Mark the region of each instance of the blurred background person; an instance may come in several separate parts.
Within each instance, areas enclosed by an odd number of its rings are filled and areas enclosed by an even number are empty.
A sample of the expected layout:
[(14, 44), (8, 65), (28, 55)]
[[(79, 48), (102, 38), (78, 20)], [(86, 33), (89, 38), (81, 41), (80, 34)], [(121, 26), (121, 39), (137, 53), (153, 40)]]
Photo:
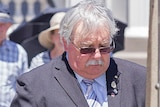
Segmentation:
[(27, 71), (28, 67), (28, 63), (27, 54), (23, 47), (22, 46), (7, 39), (7, 31), (9, 27), (13, 24), (13, 21), (11, 17), (10, 18), (10, 13), (8, 7), (4, 6), (5, 5), (0, 4), (0, 107), (9, 107), (12, 100), (15, 94), (15, 86), (17, 77), (26, 71)]
[(58, 12), (56, 13), (55, 13), (52, 17), (50, 21), (50, 28), (47, 29), (41, 32), (38, 37), (39, 42), (43, 47), (47, 49), (47, 51), (42, 52), (38, 54), (34, 57), (33, 57), (31, 61), (30, 67), (29, 71), (30, 70), (36, 67), (49, 62), (51, 59), (60, 55), (64, 52), (63, 44), (61, 43), (60, 38), (59, 31), (60, 23), (63, 18), (65, 14), (65, 12)]

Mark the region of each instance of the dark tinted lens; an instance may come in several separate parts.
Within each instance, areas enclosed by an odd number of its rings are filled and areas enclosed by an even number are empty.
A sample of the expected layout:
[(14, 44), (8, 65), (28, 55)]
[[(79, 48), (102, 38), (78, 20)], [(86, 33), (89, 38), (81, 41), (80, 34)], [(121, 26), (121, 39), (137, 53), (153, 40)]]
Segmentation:
[(101, 53), (110, 53), (112, 51), (112, 47), (104, 47), (99, 49)]
[(87, 54), (94, 53), (95, 52), (95, 48), (81, 48), (80, 51), (81, 54)]
[[(94, 48), (80, 48), (80, 53), (83, 54), (89, 54), (94, 53), (96, 49)], [(113, 47), (101, 47), (103, 48), (99, 48), (99, 51), (102, 53), (110, 53), (113, 49)]]

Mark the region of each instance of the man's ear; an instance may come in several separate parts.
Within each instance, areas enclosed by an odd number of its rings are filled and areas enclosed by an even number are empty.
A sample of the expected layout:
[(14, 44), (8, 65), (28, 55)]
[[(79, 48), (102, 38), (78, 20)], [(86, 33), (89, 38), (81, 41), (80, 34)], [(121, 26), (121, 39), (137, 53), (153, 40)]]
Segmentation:
[(67, 42), (63, 37), (62, 40), (64, 46), (64, 50), (67, 51), (68, 50), (68, 46)]

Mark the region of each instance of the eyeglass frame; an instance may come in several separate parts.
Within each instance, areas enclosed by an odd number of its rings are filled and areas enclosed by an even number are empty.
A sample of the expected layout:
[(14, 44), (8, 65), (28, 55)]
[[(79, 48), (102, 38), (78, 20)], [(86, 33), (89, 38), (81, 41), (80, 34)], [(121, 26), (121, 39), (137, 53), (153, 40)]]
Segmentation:
[[(110, 43), (110, 47), (102, 47), (98, 48), (88, 47), (79, 47), (74, 44), (74, 42), (70, 39), (72, 38), (69, 38), (70, 42), (74, 47), (78, 49), (81, 54), (91, 54), (95, 53), (96, 49), (99, 49), (99, 52), (102, 54), (104, 54), (112, 52), (115, 48), (115, 43), (113, 39), (112, 40), (111, 45)], [(91, 50), (87, 52), (86, 51), (82, 52), (84, 51), (81, 49), (85, 49), (88, 50), (86, 49), (91, 49)], [(108, 52), (109, 51), (104, 52), (106, 51), (103, 52), (103, 49), (107, 49), (106, 48), (110, 51)]]

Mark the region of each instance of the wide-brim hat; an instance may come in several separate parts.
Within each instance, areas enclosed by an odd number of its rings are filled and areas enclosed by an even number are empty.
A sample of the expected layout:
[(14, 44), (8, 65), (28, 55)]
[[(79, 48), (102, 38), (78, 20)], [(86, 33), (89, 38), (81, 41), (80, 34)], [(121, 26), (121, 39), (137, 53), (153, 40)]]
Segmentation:
[(7, 6), (0, 4), (0, 23), (13, 23), (13, 20), (10, 15), (10, 12)]
[(38, 39), (40, 44), (47, 49), (51, 50), (53, 47), (54, 46), (51, 38), (51, 31), (55, 30), (60, 28), (60, 25), (61, 21), (63, 18), (65, 14), (65, 12), (57, 12), (59, 13), (55, 13), (52, 17), (50, 21), (50, 28), (47, 29), (43, 31), (39, 34)]

